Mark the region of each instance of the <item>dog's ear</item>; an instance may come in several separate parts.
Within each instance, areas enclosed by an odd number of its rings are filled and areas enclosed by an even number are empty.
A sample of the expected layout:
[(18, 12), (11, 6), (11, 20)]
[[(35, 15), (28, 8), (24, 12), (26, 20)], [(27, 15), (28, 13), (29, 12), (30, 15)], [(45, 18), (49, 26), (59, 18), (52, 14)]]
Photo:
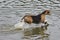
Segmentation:
[(41, 14), (45, 14), (46, 12), (46, 10), (41, 13)]

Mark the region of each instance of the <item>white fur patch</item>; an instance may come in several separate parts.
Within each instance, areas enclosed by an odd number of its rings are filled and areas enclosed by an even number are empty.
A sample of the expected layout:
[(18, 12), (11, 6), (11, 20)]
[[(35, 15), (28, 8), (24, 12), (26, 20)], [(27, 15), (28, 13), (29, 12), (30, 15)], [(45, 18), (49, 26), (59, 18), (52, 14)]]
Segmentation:
[(44, 21), (47, 22), (47, 20)]

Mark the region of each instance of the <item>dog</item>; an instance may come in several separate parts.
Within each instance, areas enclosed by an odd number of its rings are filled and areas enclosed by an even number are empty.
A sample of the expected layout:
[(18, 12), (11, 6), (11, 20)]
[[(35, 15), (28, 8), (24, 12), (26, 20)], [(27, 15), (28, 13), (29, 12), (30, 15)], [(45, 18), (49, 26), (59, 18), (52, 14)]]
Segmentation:
[(48, 22), (45, 22), (45, 17), (46, 15), (50, 15), (50, 10), (46, 10), (44, 11), (40, 14), (36, 15), (25, 15), (21, 20), (25, 19), (24, 20), (24, 22), (29, 24), (33, 23), (37, 24), (42, 23), (46, 24)]

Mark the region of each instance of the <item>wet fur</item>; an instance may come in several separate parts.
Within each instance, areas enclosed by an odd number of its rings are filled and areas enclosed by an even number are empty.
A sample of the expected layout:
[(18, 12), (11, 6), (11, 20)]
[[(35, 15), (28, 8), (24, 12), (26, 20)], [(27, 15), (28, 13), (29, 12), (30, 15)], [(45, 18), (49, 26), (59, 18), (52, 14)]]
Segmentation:
[(50, 11), (48, 10), (46, 10), (40, 14), (36, 15), (37, 16), (31, 15), (26, 15), (21, 19), (24, 19), (24, 22), (29, 23), (27, 24), (36, 23), (34, 24), (43, 23), (45, 22), (45, 15), (49, 15)]

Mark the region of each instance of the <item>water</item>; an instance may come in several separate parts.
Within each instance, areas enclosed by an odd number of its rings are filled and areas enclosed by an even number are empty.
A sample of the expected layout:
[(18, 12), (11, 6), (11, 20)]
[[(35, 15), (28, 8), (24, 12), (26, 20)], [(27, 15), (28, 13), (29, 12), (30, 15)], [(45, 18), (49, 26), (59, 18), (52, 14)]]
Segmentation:
[[(27, 1), (23, 0), (5, 0), (7, 2), (3, 2), (3, 0), (1, 1), (0, 2), (0, 40), (60, 40), (60, 30), (59, 32), (60, 28), (60, 1), (58, 0), (52, 0), (54, 1), (50, 0), (41, 1), (43, 0), (39, 1), (36, 0), (32, 1), (28, 0), (30, 1), (26, 0)], [(36, 15), (40, 13), (45, 10), (48, 9), (52, 12), (49, 12), (52, 14), (50, 16), (46, 16), (46, 18), (49, 24), (49, 26), (40, 27), (40, 26), (34, 24), (30, 25), (33, 27), (29, 28), (30, 26), (27, 24), (26, 23), (24, 27), (28, 27), (28, 28), (23, 30), (21, 29), (14, 29), (14, 25), (19, 22), (24, 15)], [(35, 26), (34, 27), (34, 25), (35, 25)]]

